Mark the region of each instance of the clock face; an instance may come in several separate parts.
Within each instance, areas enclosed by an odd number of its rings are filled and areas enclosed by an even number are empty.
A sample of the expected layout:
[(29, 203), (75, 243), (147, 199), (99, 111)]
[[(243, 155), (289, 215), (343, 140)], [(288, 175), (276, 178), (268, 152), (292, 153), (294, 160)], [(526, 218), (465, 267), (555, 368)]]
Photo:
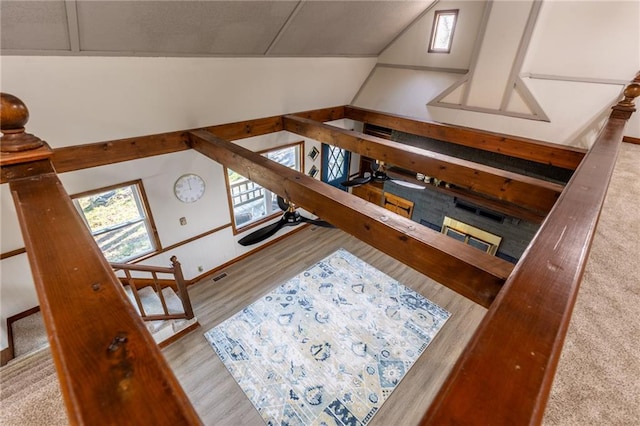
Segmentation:
[(203, 196), (205, 189), (205, 182), (201, 177), (195, 174), (185, 174), (177, 179), (174, 185), (174, 193), (179, 200), (185, 203), (192, 203), (198, 200)]

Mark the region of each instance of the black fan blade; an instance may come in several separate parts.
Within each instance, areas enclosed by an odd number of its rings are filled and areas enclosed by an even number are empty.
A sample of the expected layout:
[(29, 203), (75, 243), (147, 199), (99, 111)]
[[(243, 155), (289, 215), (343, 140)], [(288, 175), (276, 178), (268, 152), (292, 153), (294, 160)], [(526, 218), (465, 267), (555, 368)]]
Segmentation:
[(284, 226), (285, 222), (284, 219), (282, 219), (270, 225), (264, 227), (240, 239), (238, 242), (241, 246), (246, 246), (258, 243), (265, 240), (273, 235)]
[(348, 180), (340, 183), (340, 185), (344, 186), (345, 187), (351, 187), (356, 186), (363, 185), (371, 181), (371, 176), (366, 176), (368, 177), (358, 177), (351, 180)]
[(277, 198), (277, 203), (279, 207), (282, 211), (287, 211), (289, 206), (289, 205), (285, 200), (284, 198), (278, 195)]
[(300, 219), (303, 223), (304, 222), (316, 225), (321, 227), (334, 228), (334, 226), (328, 222), (327, 222), (323, 220), (316, 219), (312, 219), (301, 216)]

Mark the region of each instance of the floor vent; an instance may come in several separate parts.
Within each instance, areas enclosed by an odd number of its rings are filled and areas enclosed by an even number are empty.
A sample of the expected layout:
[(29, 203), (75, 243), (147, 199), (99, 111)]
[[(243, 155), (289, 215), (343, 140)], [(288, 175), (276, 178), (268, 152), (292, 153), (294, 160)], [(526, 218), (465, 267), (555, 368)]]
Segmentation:
[(213, 281), (216, 282), (226, 277), (228, 275), (224, 272), (218, 275), (213, 278)]

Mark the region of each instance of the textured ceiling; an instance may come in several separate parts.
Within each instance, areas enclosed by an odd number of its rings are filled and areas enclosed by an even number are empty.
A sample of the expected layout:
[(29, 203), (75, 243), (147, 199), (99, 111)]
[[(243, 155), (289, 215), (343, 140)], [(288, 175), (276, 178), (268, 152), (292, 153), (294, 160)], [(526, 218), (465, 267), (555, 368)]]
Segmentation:
[(136, 0), (126, 1), (3, 0), (0, 4), (2, 54), (41, 55), (174, 56), (376, 56), (431, 5), (433, 1), (378, 0), (374, 1), (353, 0), (343, 1), (290, 1), (284, 0), (264, 1), (191, 1), (187, 0), (161, 1)]

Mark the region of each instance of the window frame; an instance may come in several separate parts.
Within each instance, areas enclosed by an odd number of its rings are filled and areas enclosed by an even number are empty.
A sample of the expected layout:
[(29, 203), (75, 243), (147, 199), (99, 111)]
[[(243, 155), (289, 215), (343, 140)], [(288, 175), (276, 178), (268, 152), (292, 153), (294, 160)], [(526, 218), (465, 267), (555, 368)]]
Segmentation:
[[(451, 51), (453, 40), (454, 35), (457, 24), (459, 13), (459, 9), (449, 9), (447, 10), (439, 10), (435, 11), (434, 16), (431, 33), (428, 46), (428, 53), (442, 53), (449, 54)], [(454, 20), (450, 35), (448, 42), (448, 45), (446, 49), (435, 48), (434, 45), (436, 40), (436, 36), (438, 31), (438, 24), (439, 18), (444, 15), (454, 15)]]
[[(255, 228), (279, 216), (284, 212), (279, 211), (263, 217), (257, 220), (241, 226), (237, 226), (235, 216), (233, 201), (233, 197), (231, 193), (231, 186), (228, 172), (229, 168), (224, 167), (224, 171), (225, 183), (227, 195), (229, 212), (231, 217), (231, 222), (233, 235), (237, 235), (253, 228)], [(304, 140), (299, 141), (276, 146), (258, 151), (255, 152), (258, 154), (263, 155), (269, 152), (276, 151), (296, 146), (298, 147), (298, 153), (300, 168), (299, 172), (302, 173), (305, 169), (304, 147), (305, 145)], [(273, 192), (263, 187), (265, 191)]]
[[(151, 251), (131, 257), (116, 263), (135, 263), (158, 254), (162, 251), (162, 247), (158, 233), (143, 183), (141, 179), (128, 181), (74, 194), (70, 196), (77, 211), (92, 237), (110, 231), (139, 222), (144, 222), (148, 237), (153, 247)], [(114, 190), (120, 189), (127, 187), (134, 187), (138, 193), (134, 195), (138, 209), (144, 214), (143, 218), (135, 222), (128, 222), (116, 227), (101, 230), (95, 233), (91, 229), (79, 203), (78, 199)]]

